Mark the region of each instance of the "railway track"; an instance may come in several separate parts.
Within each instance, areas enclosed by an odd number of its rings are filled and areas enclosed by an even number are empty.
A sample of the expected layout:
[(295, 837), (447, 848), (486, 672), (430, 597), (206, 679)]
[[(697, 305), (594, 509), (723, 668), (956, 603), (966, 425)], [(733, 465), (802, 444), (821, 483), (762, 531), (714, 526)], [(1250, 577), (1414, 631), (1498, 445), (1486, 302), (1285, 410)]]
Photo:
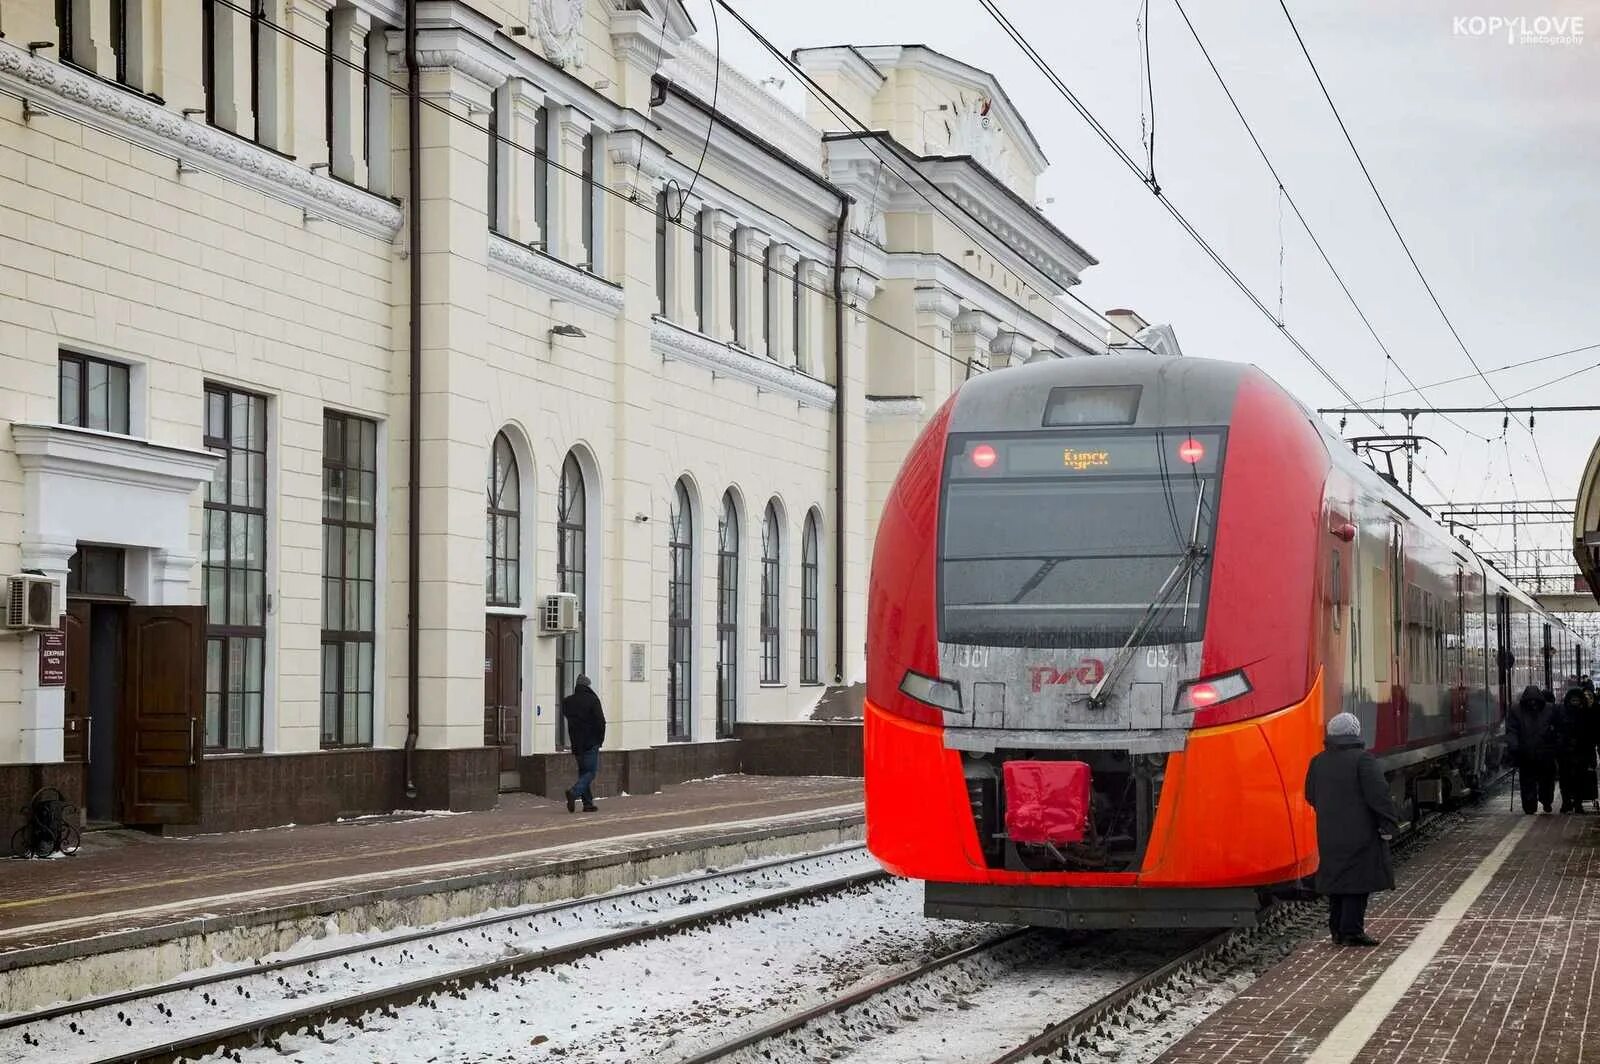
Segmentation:
[[(1065, 1017), (990, 1056), (964, 1058), (995, 1064), (1015, 1064), (1049, 1055), (1056, 1060), (1098, 1059), (1124, 1033), (1158, 1023), (1179, 1004), (1193, 999), (1196, 989), (1211, 986), (1242, 970), (1276, 960), (1300, 940), (1323, 927), (1323, 911), (1318, 903), (1285, 901), (1266, 907), (1254, 927), (1222, 930), (1164, 956)], [(776, 1062), (848, 1057), (854, 1052), (873, 1060), (872, 1037), (914, 1018), (927, 1000), (941, 996), (939, 989), (919, 993), (917, 987), (958, 966), (988, 963), (1001, 970), (1048, 950), (1061, 950), (1064, 941), (1102, 949), (1117, 933), (1079, 932), (1064, 940), (1059, 932), (1022, 929), (998, 934), (978, 943), (928, 959), (915, 966), (848, 989), (827, 1000), (684, 1057), (677, 1064), (709, 1064), (720, 1061)], [(1448, 814), (1428, 816), (1396, 844), (1396, 862), (1404, 862), (1418, 847), (1450, 829)], [(974, 1011), (971, 1022), (983, 1025), (986, 1014)]]
[(275, 1042), (284, 1033), (316, 1029), (341, 1018), (360, 1025), (363, 1017), (443, 995), (462, 995), (466, 989), (526, 971), (562, 965), (623, 946), (842, 891), (887, 878), (858, 843), (801, 856), (764, 861), (585, 898), (521, 907), (440, 927), (413, 930), (130, 991), (76, 1001), (0, 1018), (0, 1061), (179, 1061), (210, 1053)]

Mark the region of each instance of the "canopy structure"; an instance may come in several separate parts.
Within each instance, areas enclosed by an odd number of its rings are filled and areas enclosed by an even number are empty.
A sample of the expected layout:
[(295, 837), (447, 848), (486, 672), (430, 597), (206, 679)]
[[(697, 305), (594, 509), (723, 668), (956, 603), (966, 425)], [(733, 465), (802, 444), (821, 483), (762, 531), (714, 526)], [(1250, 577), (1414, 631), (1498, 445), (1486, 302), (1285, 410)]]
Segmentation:
[(1579, 569), (1586, 581), (1589, 590), (1596, 600), (1600, 602), (1600, 439), (1588, 458), (1576, 498), (1573, 525), (1573, 551)]

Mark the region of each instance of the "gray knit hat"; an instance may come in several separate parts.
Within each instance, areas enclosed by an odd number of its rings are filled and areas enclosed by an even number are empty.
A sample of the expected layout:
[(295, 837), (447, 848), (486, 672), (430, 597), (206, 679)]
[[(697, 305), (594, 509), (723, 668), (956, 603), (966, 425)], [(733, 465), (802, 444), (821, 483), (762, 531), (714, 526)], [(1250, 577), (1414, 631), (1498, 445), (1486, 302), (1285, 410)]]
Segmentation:
[(1359, 737), (1361, 733), (1361, 725), (1358, 717), (1348, 712), (1342, 712), (1330, 720), (1327, 726), (1326, 733), (1329, 737)]

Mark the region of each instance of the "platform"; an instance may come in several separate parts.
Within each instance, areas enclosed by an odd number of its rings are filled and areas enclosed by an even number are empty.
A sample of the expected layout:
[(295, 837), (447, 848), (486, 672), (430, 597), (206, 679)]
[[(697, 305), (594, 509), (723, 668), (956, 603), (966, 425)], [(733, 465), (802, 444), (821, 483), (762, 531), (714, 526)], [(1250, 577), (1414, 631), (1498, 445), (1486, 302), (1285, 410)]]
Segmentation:
[(1466, 823), (1433, 843), (1399, 869), (1398, 890), (1374, 896), (1367, 929), (1384, 944), (1372, 950), (1333, 947), (1324, 936), (1301, 946), (1160, 1057), (1162, 1064), (1333, 1064), (1424, 1061), (1457, 1064), (1567, 1064), (1600, 1059), (1600, 816), (1528, 816), (1507, 813), (1505, 798), (1463, 813)]
[(90, 833), (76, 858), (0, 862), (0, 1011), (37, 1004), (68, 983), (98, 992), (172, 975), (207, 963), (245, 959), (329, 930), (372, 930), (468, 915), (499, 907), (580, 895), (660, 876), (767, 855), (799, 852), (862, 837), (861, 781), (843, 778), (729, 776), (671, 786), (656, 794), (600, 799), (600, 812), (569, 814), (562, 803), (526, 794), (506, 795), (495, 810), (454, 814), (397, 814), (336, 823), (176, 838), (126, 832)]

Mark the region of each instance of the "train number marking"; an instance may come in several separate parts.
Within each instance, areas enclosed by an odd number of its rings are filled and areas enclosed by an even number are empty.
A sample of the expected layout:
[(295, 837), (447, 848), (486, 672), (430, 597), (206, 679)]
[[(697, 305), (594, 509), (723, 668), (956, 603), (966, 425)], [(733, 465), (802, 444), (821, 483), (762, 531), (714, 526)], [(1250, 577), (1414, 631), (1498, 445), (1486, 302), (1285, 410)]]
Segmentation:
[(1155, 646), (1147, 649), (1145, 653), (1146, 667), (1150, 669), (1162, 669), (1174, 666), (1179, 663), (1179, 655), (1176, 648), (1168, 646)]

